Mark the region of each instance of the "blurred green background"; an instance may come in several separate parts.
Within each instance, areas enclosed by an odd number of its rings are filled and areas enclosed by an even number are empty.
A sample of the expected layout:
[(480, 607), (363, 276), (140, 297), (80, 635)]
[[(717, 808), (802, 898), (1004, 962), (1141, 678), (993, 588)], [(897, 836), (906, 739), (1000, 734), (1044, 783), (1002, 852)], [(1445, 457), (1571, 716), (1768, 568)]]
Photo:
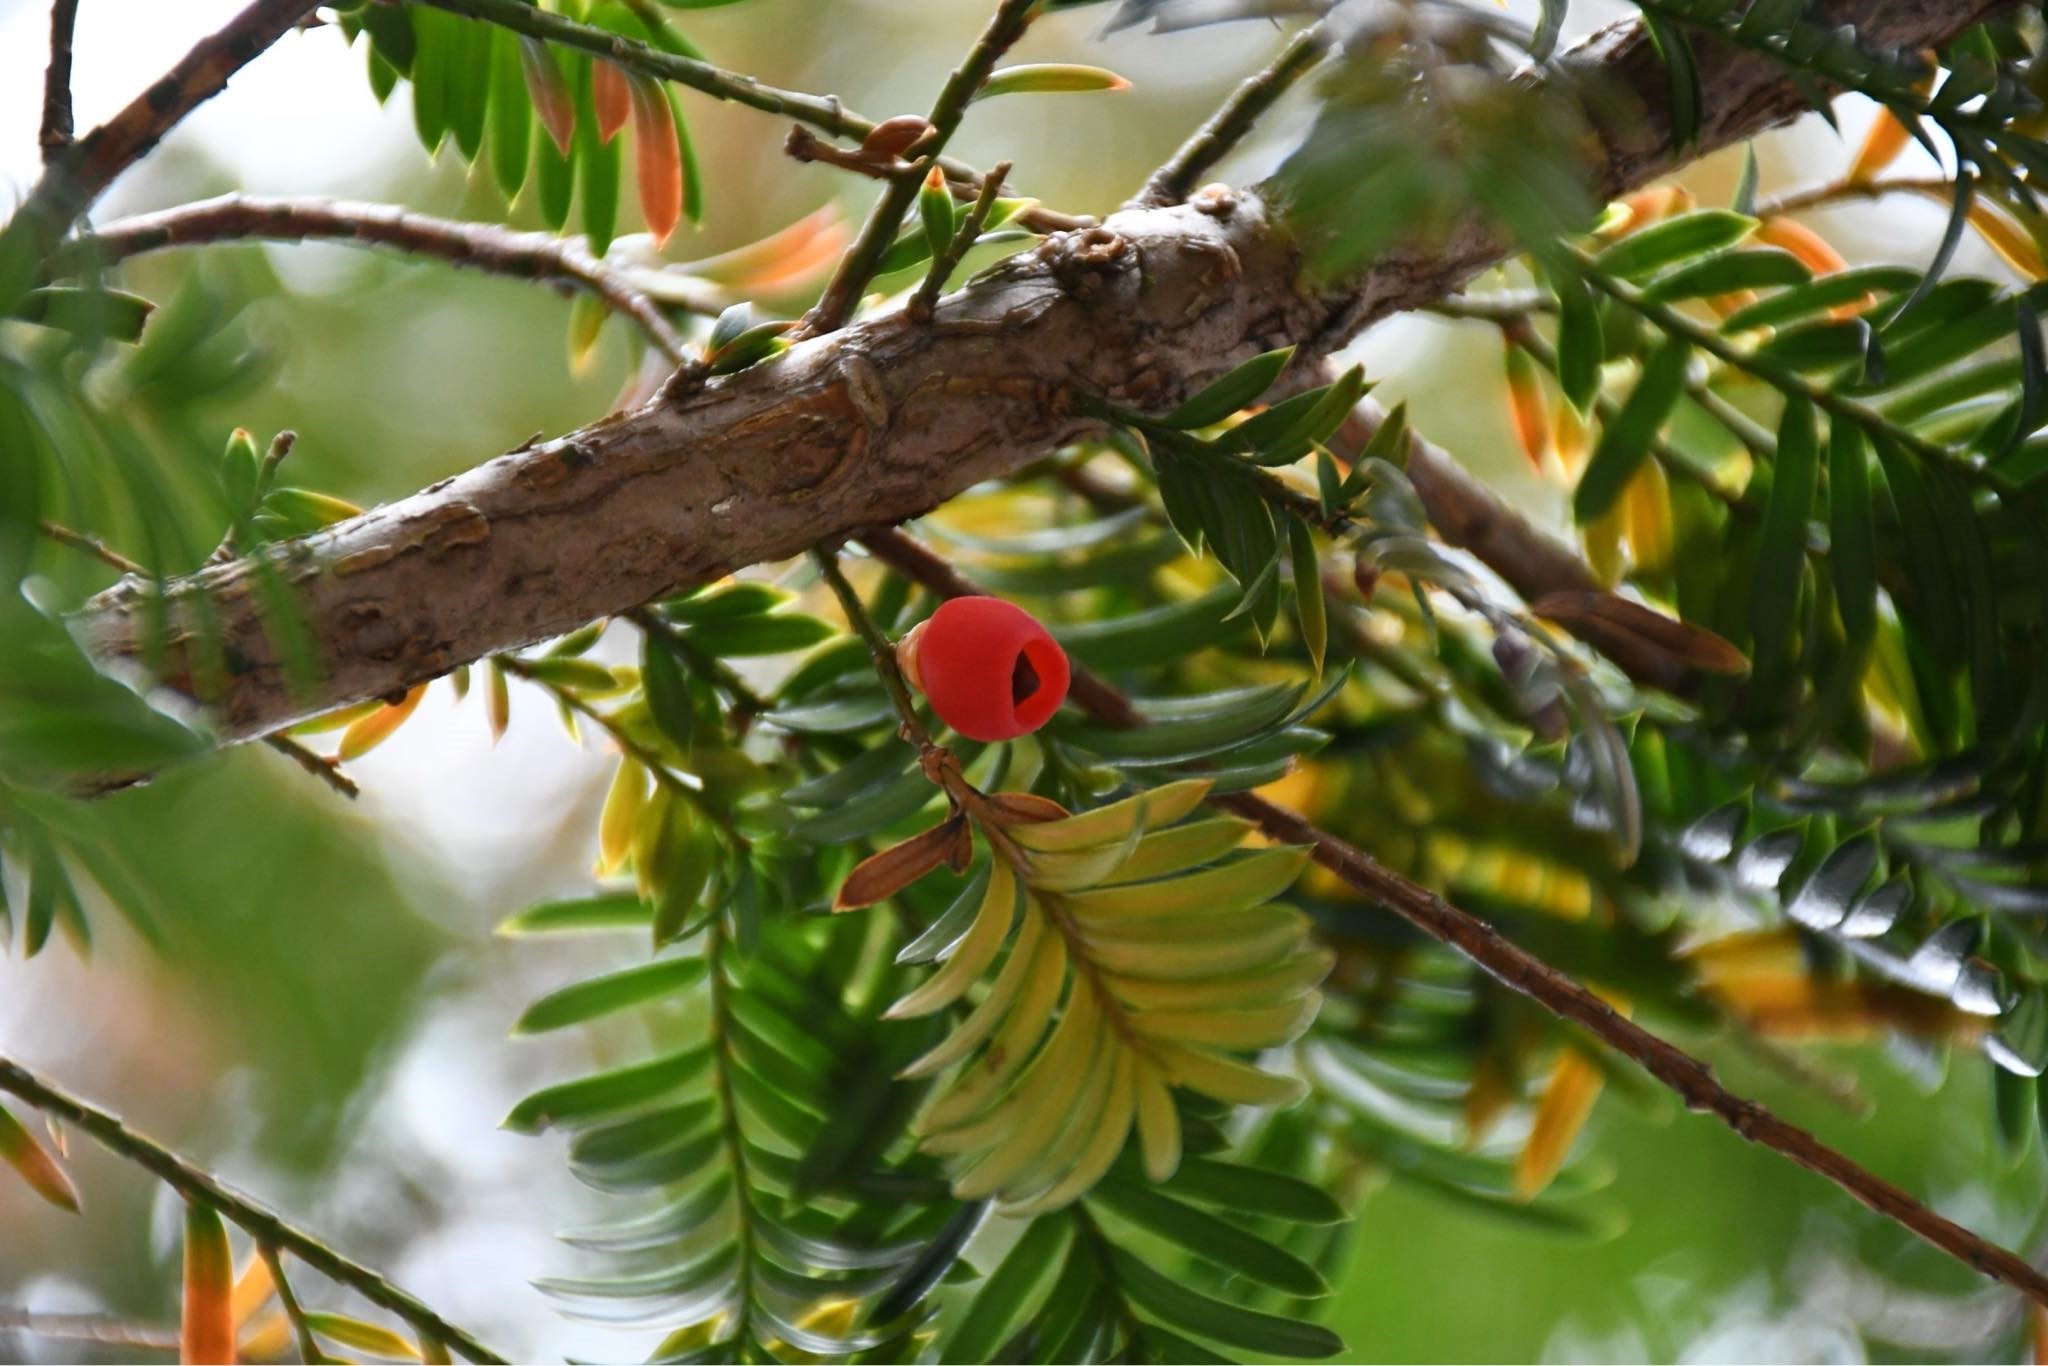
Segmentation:
[[(212, 759), (76, 813), (76, 821), (147, 890), (155, 944), (100, 904), (91, 962), (62, 945), (30, 963), (0, 959), (0, 1050), (105, 1104), (396, 1277), (454, 1318), (529, 1357), (624, 1357), (648, 1342), (559, 1319), (526, 1280), (565, 1265), (551, 1231), (591, 1212), (550, 1143), (495, 1128), (513, 1097), (566, 1069), (568, 1045), (506, 1039), (521, 1004), (592, 964), (492, 939), (491, 924), (534, 898), (586, 889), (606, 763), (572, 744), (539, 701), (516, 698), (511, 733), (493, 749), (480, 710), (439, 687), (397, 739), (353, 767), (365, 796), (350, 808), (277, 756), (257, 749)], [(1828, 1185), (1657, 1098), (1639, 1106), (1611, 1089), (1585, 1138), (1613, 1180), (1598, 1196), (1604, 1239), (1546, 1235), (1395, 1185), (1361, 1208), (1352, 1267), (1328, 1314), (1358, 1359), (1860, 1359), (1854, 1323), (1881, 1308), (1837, 1259), (1849, 1250), (1939, 1291), (1974, 1293), (1965, 1276), (1889, 1233)], [(618, 323), (580, 375), (566, 363), (567, 302), (546, 291), (331, 245), (170, 252), (132, 265), (127, 282), (159, 300), (203, 284), (260, 351), (239, 391), (160, 437), (201, 470), (233, 427), (298, 430), (294, 479), (366, 503), (398, 496), (541, 432), (560, 432), (604, 413), (635, 363)], [(234, 189), (386, 199), (453, 216), (498, 216), (495, 191), (450, 155), (430, 166), (413, 140), (403, 90), (380, 111), (362, 78), (362, 59), (331, 30), (290, 37), (114, 190), (101, 219)], [(1006, 100), (976, 111), (955, 146), (967, 161), (1014, 160), (1020, 187), (1072, 212), (1108, 212), (1280, 37), (1260, 25), (1098, 41), (1099, 11), (1043, 21), (1014, 59), (1096, 61), (1135, 82), (1121, 94)], [(1710, 1039), (1701, 1045), (1734, 1082), (1987, 1235), (2017, 1237), (2043, 1194), (2036, 1157), (2014, 1166), (1986, 1149), (1987, 1065), (1843, 1052), (1818, 1065), (1858, 1076), (1877, 1117), (1861, 1121)], [(984, 6), (956, 0), (757, 0), (680, 18), (717, 61), (793, 87), (833, 91), (875, 117), (919, 109), (980, 23)], [(0, 1308), (105, 1309), (165, 1323), (175, 1317), (176, 1212), (148, 1180), (74, 1142), (86, 1214), (67, 1218), (0, 1180)], [(1562, 495), (1532, 478), (1508, 438), (1493, 338), (1400, 319), (1365, 338), (1358, 352), (1426, 431), (1539, 515), (1558, 516)], [(678, 234), (666, 255), (684, 261), (755, 239), (840, 195), (857, 217), (866, 187), (782, 159), (776, 120), (697, 98), (689, 105), (709, 188), (705, 224)], [(212, 1), (87, 0), (77, 48), (80, 123), (105, 115), (233, 6)], [(0, 194), (20, 195), (33, 172), (45, 4), (0, 0)], [(2007, 1301), (1978, 1298), (1922, 1304), (1926, 1356), (1967, 1349)], [(1841, 159), (1832, 135), (1804, 128), (1767, 146), (1766, 180), (1800, 184)], [(1306, 116), (1291, 106), (1230, 169), (1241, 180), (1269, 167)], [(1888, 254), (1939, 231), (1940, 208), (1911, 204), (1886, 229)], [(81, 1349), (0, 1330), (0, 1357), (65, 1360)], [(79, 565), (60, 589), (78, 595), (105, 581)], [(1693, 182), (1706, 194), (1726, 184), (1719, 166)]]

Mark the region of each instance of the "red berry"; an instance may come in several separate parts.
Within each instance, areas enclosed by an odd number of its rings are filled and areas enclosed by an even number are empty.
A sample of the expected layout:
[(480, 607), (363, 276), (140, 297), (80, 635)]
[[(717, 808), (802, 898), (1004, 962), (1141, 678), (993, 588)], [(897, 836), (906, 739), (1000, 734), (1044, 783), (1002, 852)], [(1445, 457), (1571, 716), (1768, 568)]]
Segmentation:
[(1066, 696), (1070, 679), (1069, 661), (1063, 649), (1034, 617), (1015, 605), (999, 598), (982, 596), (949, 599), (899, 643), (899, 659), (911, 682), (924, 691), (938, 717), (964, 737), (987, 742), (1009, 740), (1036, 730), (1050, 719)]

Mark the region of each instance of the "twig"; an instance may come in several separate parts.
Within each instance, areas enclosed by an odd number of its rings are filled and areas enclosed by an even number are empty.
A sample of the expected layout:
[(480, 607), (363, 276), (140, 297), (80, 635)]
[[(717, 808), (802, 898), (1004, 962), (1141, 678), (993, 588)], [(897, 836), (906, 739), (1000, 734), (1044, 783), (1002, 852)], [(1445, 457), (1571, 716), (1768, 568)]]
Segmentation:
[(1134, 202), (1147, 207), (1162, 207), (1182, 202), (1205, 174), (1219, 162), (1248, 134), (1256, 122), (1296, 81), (1319, 61), (1331, 41), (1324, 24), (1317, 23), (1299, 32), (1267, 67), (1244, 81), (1225, 102), (1150, 178)]
[(257, 1249), (269, 1272), (275, 1290), (296, 1338), (303, 1362), (318, 1361), (322, 1355), (312, 1328), (285, 1271), (279, 1249), (269, 1241), (258, 1241)]
[(686, 655), (691, 666), (708, 675), (716, 686), (732, 697), (740, 709), (750, 715), (758, 715), (771, 709), (773, 704), (753, 689), (741, 675), (728, 664), (691, 643), (690, 639), (650, 608), (642, 607), (624, 613), (625, 618), (644, 633), (661, 636)]
[(176, 1353), (181, 1346), (178, 1329), (124, 1319), (112, 1315), (84, 1313), (44, 1313), (0, 1307), (0, 1332), (15, 1332), (72, 1342), (87, 1342), (134, 1350)]
[(73, 115), (71, 81), (73, 37), (79, 0), (53, 0), (50, 29), (50, 57), (46, 72), (43, 114), (38, 142), (46, 162), (71, 144), (73, 137)]
[(105, 191), (112, 181), (149, 150), (190, 111), (222, 90), (234, 74), (312, 13), (317, 0), (253, 0), (223, 27), (202, 39), (169, 71), (111, 118), (50, 159), (46, 169), (0, 237), (0, 298), (7, 298), (25, 281), (15, 273), (32, 271), (80, 215)]
[(86, 553), (122, 574), (149, 575), (143, 566), (114, 550), (98, 538), (44, 518), (38, 523), (41, 534), (52, 541)]
[(646, 768), (657, 782), (701, 807), (697, 792), (675, 775), (666, 760), (633, 737), (617, 719), (599, 709), (573, 690), (561, 687), (533, 671), (527, 661), (516, 655), (502, 654), (494, 657), (494, 662), (506, 672), (545, 689), (567, 707), (597, 724), (623, 752)]
[[(1429, 306), (1428, 311), (1448, 319), (1489, 322), (1513, 334), (1514, 338), (1555, 373), (1555, 352), (1527, 325), (1530, 314), (1555, 312), (1556, 300), (1540, 290), (1517, 291), (1474, 295), (1460, 295)], [(1683, 383), (1685, 393), (1734, 435), (1751, 453), (1768, 459), (1776, 457), (1776, 437), (1714, 390), (1704, 379), (1689, 373)], [(1669, 470), (1700, 484), (1721, 501), (1736, 505), (1731, 495), (1679, 456), (1664, 459), (1668, 444), (1652, 448)], [(1602, 409), (1603, 417), (1613, 405), (1608, 402)]]
[[(830, 332), (844, 324), (893, 241), (920, 188), (922, 168), (889, 177), (863, 228), (798, 331), (808, 337)], [(946, 81), (926, 118), (929, 128), (912, 150), (935, 161), (958, 126), (968, 106), (1000, 58), (1024, 34), (1039, 0), (999, 0), (996, 10), (973, 46)]]
[(849, 624), (867, 645), (876, 671), (898, 714), (902, 736), (922, 753), (938, 748), (918, 713), (899, 664), (894, 647), (880, 631), (841, 569), (836, 551), (813, 549), (812, 557), (838, 601)]
[[(709, 96), (799, 120), (834, 136), (860, 140), (873, 130), (876, 122), (844, 106), (837, 97), (783, 89), (697, 59), (666, 52), (596, 26), (581, 23), (522, 0), (420, 0), (445, 10), (478, 19), (533, 37), (591, 53), (625, 67), (693, 88)], [(941, 158), (939, 163), (949, 179), (972, 193), (981, 179), (975, 169), (956, 160)], [(1058, 230), (1030, 223), (1040, 231)]]
[(1952, 199), (1957, 189), (1957, 182), (1943, 176), (1884, 180), (1844, 180), (1825, 183), (1760, 203), (1755, 210), (1756, 217), (1763, 218), (1791, 214), (1848, 200), (1875, 199), (1898, 193), (1914, 193), (1946, 203)]
[(984, 176), (982, 188), (953, 236), (939, 256), (934, 258), (928, 271), (906, 310), (913, 319), (921, 321), (928, 318), (948, 279), (979, 237), (999, 195), (1000, 189), (1013, 164), (1002, 160)]
[(1681, 340), (1732, 367), (1752, 375), (1789, 396), (1800, 398), (1836, 419), (1852, 423), (1876, 439), (1888, 439), (1923, 460), (1943, 465), (1965, 480), (2008, 496), (2016, 491), (2010, 479), (1988, 466), (1976, 464), (1942, 445), (1889, 421), (1877, 410), (1772, 360), (1735, 344), (1716, 329), (1699, 322), (1674, 307), (1648, 299), (1642, 291), (1598, 266), (1589, 253), (1574, 251), (1574, 263), (1588, 284), (1646, 320), (1666, 335)]
[[(844, 148), (822, 139), (802, 124), (793, 124), (784, 142), (784, 153), (797, 162), (822, 163), (873, 179), (887, 179), (909, 168), (899, 158), (884, 162), (857, 149)], [(1093, 227), (1099, 220), (1087, 215), (1070, 215), (1036, 204), (1019, 212), (1011, 221), (1040, 234)], [(948, 173), (948, 187), (958, 201), (971, 202), (979, 196), (978, 185), (987, 181), (970, 170), (966, 179), (954, 175), (951, 161), (940, 157), (939, 166)]]
[[(267, 198), (232, 194), (117, 221), (65, 243), (56, 264), (75, 269), (164, 249), (250, 239), (286, 241), (331, 240), (386, 247), (500, 275), (540, 280), (587, 290), (639, 326), (670, 360), (680, 364), (689, 354), (686, 343), (650, 294), (623, 270), (592, 255), (580, 239), (563, 239), (544, 232), (521, 232), (491, 224), (448, 220), (387, 205), (320, 199)], [(664, 290), (665, 301), (714, 315), (725, 302), (706, 285), (699, 301)]]
[(290, 1250), (298, 1259), (421, 1331), (430, 1333), (453, 1346), (474, 1363), (500, 1363), (504, 1358), (375, 1271), (351, 1259), (280, 1216), (234, 1192), (208, 1172), (126, 1126), (120, 1119), (62, 1090), (10, 1060), (0, 1056), (0, 1090), (14, 1094), (39, 1110), (64, 1120), (112, 1152), (152, 1173), (187, 1199), (209, 1205), (253, 1237), (260, 1246), (269, 1245)]
[[(1649, 452), (1665, 470), (1695, 485), (1726, 507), (1752, 517), (1759, 511), (1722, 484), (1711, 470), (1702, 467), (1660, 435), (1651, 437)], [(1767, 458), (1775, 454), (1775, 438), (1689, 374), (1683, 386), (1696, 401), (1715, 400), (1728, 415), (1722, 424), (1739, 423), (1730, 430), (1746, 448)], [(1497, 325), (1505, 339), (1526, 351), (1555, 376), (1558, 370), (1558, 354), (1529, 321), (1527, 315), (1500, 319)], [(1604, 392), (1595, 391), (1591, 408), (1604, 424), (1612, 424), (1622, 406)]]
[(833, 135), (861, 139), (873, 128), (873, 122), (843, 107), (835, 97), (783, 89), (695, 58), (661, 51), (637, 40), (562, 16), (522, 0), (421, 0), (435, 7), (582, 51), (694, 89), (718, 99), (742, 104), (766, 112), (800, 119)]
[(311, 774), (325, 783), (345, 798), (352, 800), (359, 796), (359, 786), (340, 770), (336, 761), (318, 753), (286, 735), (280, 733), (264, 736), (264, 744), (290, 759)]
[[(1212, 796), (1210, 804), (1255, 823), (1270, 839), (1311, 847), (1313, 859), (1366, 897), (1397, 914), (1559, 1018), (1571, 1022), (1636, 1063), (1679, 1096), (1689, 1110), (1712, 1114), (1740, 1135), (1833, 1182), (1852, 1197), (1978, 1271), (2048, 1305), (2048, 1278), (2015, 1254), (1968, 1231), (1759, 1104), (1726, 1091), (1703, 1062), (1623, 1016), (1583, 986), (1509, 941), (1491, 926), (1290, 811), (1248, 792)], [(881, 560), (929, 589), (949, 597), (977, 593), (977, 587), (915, 541), (892, 528), (862, 533), (861, 541)], [(1144, 718), (1124, 694), (1078, 665), (1073, 671), (1069, 697), (1101, 724), (1126, 727), (1144, 724)]]

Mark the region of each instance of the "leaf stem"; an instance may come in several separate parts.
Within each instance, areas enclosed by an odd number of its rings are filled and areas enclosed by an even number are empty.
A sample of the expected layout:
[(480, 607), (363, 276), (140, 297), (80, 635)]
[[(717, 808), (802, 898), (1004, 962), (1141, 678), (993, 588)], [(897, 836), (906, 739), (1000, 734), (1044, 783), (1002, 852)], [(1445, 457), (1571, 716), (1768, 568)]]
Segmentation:
[(9, 1059), (0, 1056), (0, 1089), (81, 1130), (104, 1148), (151, 1173), (187, 1199), (210, 1206), (253, 1237), (260, 1248), (269, 1246), (287, 1249), (310, 1266), (421, 1331), (439, 1337), (476, 1363), (502, 1363), (505, 1359), (468, 1332), (442, 1318), (426, 1304), (371, 1269), (355, 1261), (266, 1208), (231, 1190), (210, 1173), (132, 1129), (116, 1117), (62, 1090)]

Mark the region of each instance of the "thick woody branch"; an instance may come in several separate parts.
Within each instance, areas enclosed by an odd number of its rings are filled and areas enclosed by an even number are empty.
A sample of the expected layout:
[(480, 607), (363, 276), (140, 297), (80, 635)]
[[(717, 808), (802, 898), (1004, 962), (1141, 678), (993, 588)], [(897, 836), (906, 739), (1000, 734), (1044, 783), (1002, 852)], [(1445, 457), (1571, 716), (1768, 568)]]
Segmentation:
[[(61, 270), (108, 264), (157, 250), (256, 239), (293, 242), (323, 240), (378, 246), (510, 277), (544, 281), (588, 291), (633, 322), (676, 364), (685, 359), (687, 345), (651, 295), (629, 271), (593, 256), (580, 239), (439, 218), (390, 205), (319, 199), (279, 199), (232, 194), (124, 219), (67, 242), (56, 263)], [(665, 302), (714, 315), (726, 302), (712, 286), (669, 273), (656, 282)]]
[[(1290, 343), (1327, 352), (1376, 319), (1444, 297), (1509, 249), (1478, 224), (1454, 232), (1440, 247), (1393, 252), (1329, 293), (1306, 291), (1293, 243), (1257, 194), (1217, 192), (1190, 205), (1122, 212), (1091, 228), (1055, 235), (940, 301), (925, 325), (893, 312), (802, 343), (774, 360), (487, 463), (427, 491), (263, 553), (296, 589), (304, 626), (320, 649), (318, 685), (295, 689), (267, 623), (255, 565), (213, 566), (171, 586), (173, 596), (206, 592), (241, 669), (213, 709), (223, 739), (244, 739), (356, 700), (393, 694), (469, 660), (547, 637), (751, 563), (788, 557), (840, 533), (920, 514), (978, 481), (1011, 473), (1094, 426), (1077, 412), (1077, 398), (1157, 412), (1252, 354)], [(1560, 59), (1568, 73), (1603, 84), (1608, 109), (1634, 91), (1634, 115), (1611, 126), (1593, 168), (1596, 191), (1611, 196), (1669, 170), (1662, 63), (1638, 27), (1622, 24)], [(1701, 41), (1701, 151), (1731, 143), (1798, 114), (1805, 99), (1774, 61)], [(1878, 42), (1937, 45), (1978, 19), (1995, 0), (1849, 0), (1836, 12)], [(152, 587), (129, 580), (87, 605), (76, 629), (105, 658), (147, 658)], [(192, 633), (201, 614), (172, 613)]]
[(209, 1206), (257, 1240), (260, 1246), (284, 1249), (328, 1277), (350, 1288), (415, 1329), (449, 1345), (475, 1363), (498, 1362), (504, 1358), (369, 1267), (362, 1265), (262, 1206), (228, 1188), (213, 1175), (124, 1124), (118, 1117), (70, 1094), (6, 1058), (0, 1056), (0, 1092), (12, 1093), (37, 1109), (80, 1130), (109, 1151), (151, 1173), (187, 1199)]
[[(1310, 847), (1314, 860), (1372, 902), (1396, 913), (1432, 938), (1456, 950), (1505, 985), (1630, 1059), (1675, 1093), (1691, 1111), (1713, 1115), (1738, 1134), (1831, 1181), (1865, 1206), (1897, 1223), (1976, 1270), (2048, 1306), (2048, 1277), (2017, 1255), (1970, 1232), (1760, 1104), (1727, 1091), (1704, 1062), (1620, 1014), (1586, 987), (1514, 944), (1489, 925), (1300, 816), (1251, 793), (1213, 795), (1210, 805), (1246, 819), (1275, 841)], [(895, 530), (863, 532), (860, 541), (885, 564), (942, 596), (965, 596), (982, 590), (915, 541)], [(1098, 722), (1117, 727), (1143, 726), (1144, 718), (1125, 695), (1087, 670), (1075, 667), (1069, 698)]]

